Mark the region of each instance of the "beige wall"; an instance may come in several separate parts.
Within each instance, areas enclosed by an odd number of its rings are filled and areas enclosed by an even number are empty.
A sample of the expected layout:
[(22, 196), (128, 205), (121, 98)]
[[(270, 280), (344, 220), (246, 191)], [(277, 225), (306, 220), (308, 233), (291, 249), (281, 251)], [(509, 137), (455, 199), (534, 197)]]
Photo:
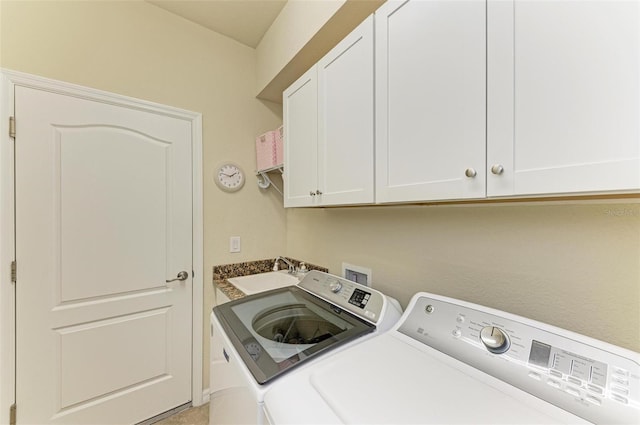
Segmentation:
[(640, 202), (622, 204), (584, 201), (569, 203), (438, 206), (393, 206), (385, 207), (288, 210), (288, 255), (328, 266), (331, 272), (339, 275), (343, 261), (373, 269), (373, 286), (399, 299), (404, 307), (415, 292), (427, 291), (489, 306), (562, 327), (636, 351), (640, 351)]
[(264, 36), (256, 49), (257, 65), (257, 97), (282, 103), (282, 92), (307, 70), (311, 67), (367, 17), (375, 11), (386, 0), (324, 0), (320, 1), (298, 0), (289, 0)]
[(260, 93), (278, 74), (303, 48), (321, 28), (340, 8), (346, 0), (303, 1), (299, 0), (290, 0), (283, 8), (277, 18), (263, 37), (256, 49), (257, 62), (258, 64), (256, 93)]
[[(212, 265), (272, 257), (285, 252), (285, 218), (280, 195), (273, 190), (261, 191), (257, 186), (253, 171), (255, 167), (254, 139), (257, 134), (281, 125), (281, 106), (255, 99), (255, 50), (175, 16), (146, 2), (134, 1), (92, 2), (11, 1), (1, 0), (0, 65), (5, 68), (70, 82), (203, 113), (204, 235), (204, 269), (205, 324), (212, 304)], [(223, 194), (214, 184), (212, 178), (215, 165), (223, 160), (233, 160), (243, 167), (247, 175), (246, 185), (239, 193)], [(208, 324), (204, 329), (204, 388), (208, 387)], [(231, 235), (242, 237), (242, 252), (234, 255), (227, 252)]]

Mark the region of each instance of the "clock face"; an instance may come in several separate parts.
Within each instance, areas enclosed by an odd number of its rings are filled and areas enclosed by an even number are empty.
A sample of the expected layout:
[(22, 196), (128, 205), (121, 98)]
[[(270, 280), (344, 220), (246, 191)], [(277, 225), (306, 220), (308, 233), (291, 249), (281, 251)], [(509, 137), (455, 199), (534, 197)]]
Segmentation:
[(241, 189), (245, 182), (244, 173), (238, 165), (231, 163), (224, 163), (217, 168), (215, 179), (216, 184), (223, 190), (229, 192), (233, 192)]

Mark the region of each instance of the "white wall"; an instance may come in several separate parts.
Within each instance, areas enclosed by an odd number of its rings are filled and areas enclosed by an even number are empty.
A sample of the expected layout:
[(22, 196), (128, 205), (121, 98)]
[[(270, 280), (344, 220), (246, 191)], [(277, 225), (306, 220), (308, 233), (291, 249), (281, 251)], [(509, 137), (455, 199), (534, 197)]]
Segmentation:
[(512, 204), (404, 206), (288, 210), (288, 255), (328, 266), (332, 273), (341, 274), (341, 261), (372, 268), (374, 287), (399, 299), (404, 307), (415, 292), (427, 291), (485, 305), (562, 327), (636, 351), (640, 351), (640, 200), (623, 203), (594, 201)]

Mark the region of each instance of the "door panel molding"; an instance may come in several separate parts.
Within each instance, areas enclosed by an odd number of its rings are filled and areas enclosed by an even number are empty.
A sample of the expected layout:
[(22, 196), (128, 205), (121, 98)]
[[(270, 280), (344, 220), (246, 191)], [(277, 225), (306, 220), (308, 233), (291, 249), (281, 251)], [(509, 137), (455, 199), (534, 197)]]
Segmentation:
[[(191, 131), (191, 151), (192, 173), (191, 179), (192, 197), (192, 261), (194, 274), (192, 280), (192, 367), (191, 386), (192, 403), (197, 406), (203, 403), (202, 380), (203, 265), (202, 156), (202, 117), (199, 113), (69, 83), (0, 68), (0, 272), (0, 423), (9, 423), (9, 408), (15, 401), (15, 287), (8, 272), (10, 263), (15, 259), (15, 233), (14, 146), (13, 141), (9, 136), (9, 117), (14, 115), (14, 91), (16, 86), (31, 88), (103, 103), (110, 105), (126, 107), (146, 112), (180, 119), (190, 123)], [(158, 288), (161, 293), (171, 289)], [(132, 303), (135, 298), (135, 293), (132, 297)], [(20, 281), (18, 272), (18, 286)]]
[[(167, 359), (153, 359), (153, 351), (165, 351), (165, 346), (171, 344), (171, 336), (163, 332), (171, 312), (169, 308), (160, 308), (154, 310), (65, 327), (56, 330), (56, 349), (61, 361), (61, 376), (57, 377), (61, 392), (60, 403), (57, 410), (61, 412), (66, 409), (88, 403), (154, 380), (172, 375)], [(100, 370), (99, 378), (86, 383), (85, 376)], [(134, 332), (135, 338), (124, 337), (123, 326), (128, 333), (132, 324), (135, 328)], [(117, 367), (126, 362), (127, 370)], [(151, 333), (146, 332), (149, 326), (155, 330)], [(77, 349), (82, 346), (82, 351)]]

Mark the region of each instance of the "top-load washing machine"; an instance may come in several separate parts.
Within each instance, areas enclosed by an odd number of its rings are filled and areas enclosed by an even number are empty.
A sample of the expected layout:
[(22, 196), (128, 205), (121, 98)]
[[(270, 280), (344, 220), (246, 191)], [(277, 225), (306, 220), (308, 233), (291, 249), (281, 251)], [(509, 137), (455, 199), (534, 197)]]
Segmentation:
[(286, 287), (256, 294), (214, 307), (211, 317), (210, 415), (210, 424), (264, 424), (263, 403), (264, 395), (270, 386), (291, 369), (303, 368), (321, 358), (330, 356), (344, 348), (360, 343), (391, 328), (401, 316), (401, 309), (397, 301), (373, 289), (339, 277), (317, 271), (309, 271), (298, 285)]
[(396, 326), (390, 331), (315, 363), (311, 367), (291, 374), (276, 382), (265, 396), (264, 408), (267, 419), (272, 425), (337, 424), (555, 424), (561, 423), (640, 424), (640, 354), (575, 333), (518, 316), (458, 300), (426, 293), (415, 294)]

